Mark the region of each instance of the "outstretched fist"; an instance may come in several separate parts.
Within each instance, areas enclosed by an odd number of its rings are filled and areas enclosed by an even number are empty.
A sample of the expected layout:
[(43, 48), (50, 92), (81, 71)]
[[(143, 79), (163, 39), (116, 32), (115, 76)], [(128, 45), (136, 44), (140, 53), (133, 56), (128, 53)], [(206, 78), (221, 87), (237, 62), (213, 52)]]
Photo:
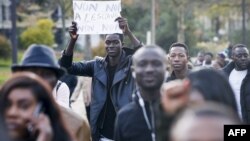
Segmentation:
[(180, 109), (187, 105), (188, 103), (189, 98), (190, 82), (189, 80), (182, 80), (184, 81), (179, 80), (175, 80), (167, 83), (164, 83), (162, 87), (161, 92), (162, 96), (161, 97), (161, 101), (164, 111), (168, 113), (169, 114), (174, 114)]

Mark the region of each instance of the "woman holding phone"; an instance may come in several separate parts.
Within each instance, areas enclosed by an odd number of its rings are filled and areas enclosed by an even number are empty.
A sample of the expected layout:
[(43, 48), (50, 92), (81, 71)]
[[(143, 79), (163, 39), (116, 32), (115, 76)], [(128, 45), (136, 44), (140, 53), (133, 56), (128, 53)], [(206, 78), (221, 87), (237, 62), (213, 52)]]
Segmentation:
[(4, 84), (0, 90), (0, 115), (4, 120), (5, 126), (7, 127), (9, 138), (14, 141), (72, 141), (74, 140), (64, 126), (61, 116), (60, 112), (53, 99), (51, 94), (52, 90), (48, 84), (36, 75), (32, 73), (19, 73), (15, 74)]

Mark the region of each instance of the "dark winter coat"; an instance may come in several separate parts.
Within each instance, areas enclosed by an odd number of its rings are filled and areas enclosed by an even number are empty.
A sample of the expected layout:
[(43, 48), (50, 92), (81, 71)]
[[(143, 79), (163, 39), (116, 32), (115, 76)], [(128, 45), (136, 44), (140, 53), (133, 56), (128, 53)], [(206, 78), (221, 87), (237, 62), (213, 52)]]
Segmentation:
[[(108, 63), (107, 65), (108, 58), (97, 57), (97, 58), (93, 60), (74, 63), (72, 63), (72, 56), (68, 56), (63, 54), (59, 62), (61, 66), (67, 69), (68, 73), (75, 75), (86, 76), (92, 77), (92, 100), (90, 106), (90, 122), (92, 137), (96, 137), (98, 134), (97, 129), (99, 121), (98, 120), (100, 114), (106, 101), (107, 94), (111, 94), (111, 99), (114, 106), (116, 113), (122, 107), (127, 104), (132, 100), (132, 95), (135, 85), (135, 83), (131, 73), (132, 57), (131, 50), (125, 50), (123, 49), (119, 64), (118, 64), (110, 91), (109, 93), (107, 89), (108, 87)], [(103, 119), (105, 118), (100, 118)]]

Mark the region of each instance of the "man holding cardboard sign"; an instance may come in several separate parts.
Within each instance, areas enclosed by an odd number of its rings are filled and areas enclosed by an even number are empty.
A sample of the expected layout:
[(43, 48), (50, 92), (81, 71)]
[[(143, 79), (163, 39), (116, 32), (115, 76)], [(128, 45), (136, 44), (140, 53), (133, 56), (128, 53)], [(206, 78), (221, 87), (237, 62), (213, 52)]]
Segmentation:
[[(87, 76), (92, 77), (92, 100), (90, 106), (90, 122), (92, 133), (92, 137), (93, 141), (98, 141), (104, 139), (113, 140), (114, 124), (116, 116), (119, 109), (130, 102), (132, 98), (132, 93), (134, 89), (135, 85), (134, 79), (133, 79), (130, 68), (132, 63), (132, 55), (135, 50), (142, 46), (141, 42), (133, 35), (129, 28), (128, 24), (127, 19), (119, 16), (115, 21), (117, 21), (124, 34), (115, 33), (111, 34), (107, 34), (105, 38), (105, 47), (107, 55), (105, 58), (97, 57), (93, 60), (74, 63), (72, 63), (73, 55), (73, 51), (75, 43), (78, 37), (77, 30), (77, 26), (75, 22), (73, 22), (69, 30), (70, 35), (71, 39), (69, 45), (64, 51), (60, 60), (60, 65), (66, 68), (70, 74), (76, 75)], [(130, 40), (135, 47), (133, 48), (127, 48), (123, 47), (123, 34), (128, 36)]]

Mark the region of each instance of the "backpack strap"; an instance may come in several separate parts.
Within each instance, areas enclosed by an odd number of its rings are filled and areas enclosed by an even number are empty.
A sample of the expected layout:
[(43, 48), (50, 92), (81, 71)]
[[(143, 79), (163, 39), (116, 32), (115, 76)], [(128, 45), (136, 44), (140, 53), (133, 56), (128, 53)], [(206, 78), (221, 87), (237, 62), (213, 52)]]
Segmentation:
[(56, 95), (59, 88), (62, 83), (63, 82), (59, 81), (58, 82), (56, 86)]

